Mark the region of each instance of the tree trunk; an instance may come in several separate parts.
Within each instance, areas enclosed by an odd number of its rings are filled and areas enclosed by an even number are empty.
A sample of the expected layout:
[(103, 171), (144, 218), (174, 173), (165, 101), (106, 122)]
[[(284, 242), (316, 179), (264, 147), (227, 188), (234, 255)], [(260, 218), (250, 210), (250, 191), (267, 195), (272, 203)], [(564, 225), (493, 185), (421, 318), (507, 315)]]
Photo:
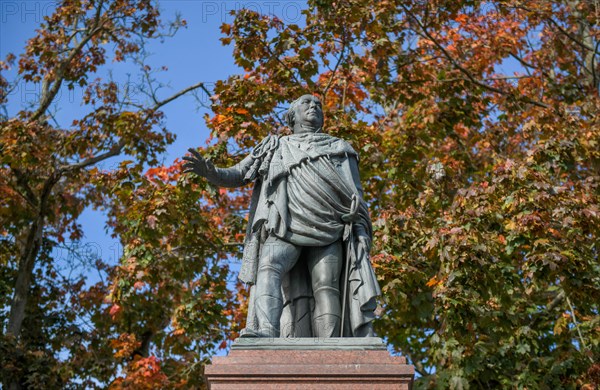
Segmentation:
[[(20, 335), (24, 319), (35, 261), (40, 250), (44, 221), (44, 217), (40, 214), (36, 220), (31, 225), (29, 232), (21, 250), (21, 254), (19, 262), (13, 297), (11, 305), (7, 328), (7, 335), (11, 335), (18, 339)], [(19, 379), (3, 380), (4, 387), (8, 390), (18, 390), (22, 388), (19, 382)]]
[(21, 257), (19, 262), (15, 288), (8, 321), (7, 333), (17, 338), (19, 338), (25, 314), (25, 310), (27, 303), (33, 269), (41, 244), (44, 221), (43, 215), (39, 215), (36, 221), (32, 223), (31, 227), (24, 246), (21, 251)]
[[(18, 340), (20, 338), (28, 300), (34, 266), (41, 247), (44, 227), (46, 210), (48, 199), (54, 186), (61, 177), (61, 172), (54, 172), (45, 183), (41, 192), (38, 211), (36, 219), (32, 222), (26, 239), (21, 251), (15, 284), (14, 293), (9, 316), (6, 334), (11, 335)], [(17, 390), (22, 388), (20, 383), (22, 378), (3, 383), (4, 387), (10, 390)]]

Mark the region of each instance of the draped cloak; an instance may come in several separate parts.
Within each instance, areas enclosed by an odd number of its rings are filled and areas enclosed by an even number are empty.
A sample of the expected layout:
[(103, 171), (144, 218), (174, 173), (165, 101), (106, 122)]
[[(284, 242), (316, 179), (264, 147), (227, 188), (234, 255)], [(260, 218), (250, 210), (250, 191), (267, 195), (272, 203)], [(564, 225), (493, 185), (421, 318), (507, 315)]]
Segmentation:
[[(268, 136), (253, 151), (244, 178), (246, 182), (255, 181), (250, 208), (242, 265), (239, 276), (240, 280), (251, 285), (246, 329), (257, 331), (258, 326), (254, 311), (254, 286), (260, 258), (261, 247), (270, 233), (297, 246), (326, 246), (338, 240), (343, 242), (343, 256), (339, 290), (341, 294), (346, 294), (346, 304), (343, 335), (347, 337), (354, 336), (356, 331), (373, 320), (377, 297), (381, 292), (367, 253), (359, 258), (357, 250), (359, 236), (367, 237), (370, 244), (372, 236), (372, 228), (368, 210), (363, 199), (358, 173), (358, 155), (347, 142), (332, 136), (320, 133), (306, 133), (280, 137)], [(282, 278), (282, 289), (284, 304), (280, 327), (282, 337), (312, 337), (312, 312), (314, 308), (310, 278), (305, 259), (301, 256), (294, 267)]]

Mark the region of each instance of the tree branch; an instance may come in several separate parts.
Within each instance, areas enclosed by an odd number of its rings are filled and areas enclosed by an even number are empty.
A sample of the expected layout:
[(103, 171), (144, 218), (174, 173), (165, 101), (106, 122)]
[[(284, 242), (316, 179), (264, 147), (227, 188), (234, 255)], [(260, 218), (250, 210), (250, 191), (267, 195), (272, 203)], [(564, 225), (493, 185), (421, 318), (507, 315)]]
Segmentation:
[(270, 55), (280, 64), (287, 70), (290, 72), (295, 82), (301, 87), (302, 87), (302, 83), (301, 83), (296, 76), (295, 72), (292, 71), (278, 56), (273, 53), (273, 51), (268, 43), (265, 43), (265, 47)]
[(24, 197), (27, 202), (33, 207), (37, 207), (38, 200), (30, 186), (28, 184), (24, 174), (20, 169), (12, 167), (9, 163), (9, 167), (14, 173), (18, 187), (21, 188), (24, 194), (18, 191), (19, 194)]
[(88, 35), (87, 35), (71, 50), (69, 54), (60, 64), (56, 72), (56, 78), (50, 88), (49, 86), (51, 82), (49, 79), (45, 79), (42, 84), (42, 93), (40, 105), (33, 115), (30, 121), (37, 121), (45, 112), (53, 101), (61, 86), (64, 79), (64, 73), (67, 68), (75, 57), (95, 35), (104, 28), (100, 24), (100, 17), (103, 1), (98, 6), (98, 8), (94, 24)]
[(176, 93), (170, 97), (158, 102), (149, 110), (154, 111), (183, 95), (199, 88), (203, 90), (209, 97), (211, 92), (207, 90), (203, 82), (199, 82)]
[[(58, 173), (61, 176), (71, 171), (85, 168), (112, 157), (119, 155), (125, 145), (125, 143), (122, 139), (109, 150), (103, 153), (79, 162), (77, 163), (64, 165), (59, 168)], [(168, 98), (158, 102), (154, 106), (149, 109), (150, 112), (154, 112), (163, 106), (171, 102), (181, 96), (189, 92), (202, 87), (205, 91), (204, 83), (201, 82), (184, 89), (176, 93)]]
[[(585, 50), (591, 51), (595, 54), (600, 55), (597, 47), (595, 48), (586, 44), (586, 43), (581, 41), (574, 36), (569, 32), (562, 27), (558, 22), (551, 17), (546, 17), (542, 16), (542, 18), (557, 28), (558, 31), (567, 37), (576, 44)], [(540, 12), (525, 6), (521, 5), (516, 5), (510, 8), (518, 9), (539, 15)]]
[[(553, 300), (544, 311), (546, 313), (551, 311), (555, 308), (564, 300), (565, 296), (565, 295), (564, 291), (560, 291)], [(529, 323), (529, 327), (532, 328), (539, 322), (541, 317), (537, 316)]]
[(414, 366), (416, 372), (422, 377), (426, 377), (430, 375), (430, 373), (426, 371), (426, 370), (422, 363), (420, 362), (414, 362), (413, 366)]
[(109, 151), (74, 164), (64, 165), (59, 169), (60, 175), (64, 174), (77, 169), (81, 169), (95, 164), (102, 161), (120, 154), (125, 144), (123, 140), (121, 140), (110, 149)]
[(331, 86), (336, 73), (338, 68), (341, 63), (343, 58), (344, 58), (344, 54), (346, 46), (345, 42), (344, 42), (341, 49), (339, 58), (338, 58), (333, 70), (330, 78), (327, 85), (323, 91), (323, 99), (327, 98), (326, 97), (326, 94), (329, 89)]
[[(468, 80), (474, 84), (493, 92), (506, 96), (513, 96), (513, 95), (505, 91), (487, 84), (475, 78), (472, 73), (455, 60), (451, 54), (447, 51), (445, 47), (438, 42), (429, 32), (425, 26), (421, 22), (404, 4), (400, 4), (408, 16), (415, 21), (427, 39), (431, 40), (451, 63), (453, 66), (466, 76)], [(525, 96), (521, 96), (519, 99), (526, 103), (529, 103), (542, 108), (550, 108), (547, 104), (531, 99)]]
[[(571, 317), (578, 334), (579, 340), (584, 350), (589, 351), (589, 349), (586, 344), (581, 332), (578, 321), (577, 322), (575, 311), (573, 306), (571, 303), (570, 299), (566, 296), (566, 301), (570, 309), (571, 313)], [(593, 358), (588, 354), (586, 354), (588, 353), (584, 354), (590, 361), (593, 365), (594, 361)]]

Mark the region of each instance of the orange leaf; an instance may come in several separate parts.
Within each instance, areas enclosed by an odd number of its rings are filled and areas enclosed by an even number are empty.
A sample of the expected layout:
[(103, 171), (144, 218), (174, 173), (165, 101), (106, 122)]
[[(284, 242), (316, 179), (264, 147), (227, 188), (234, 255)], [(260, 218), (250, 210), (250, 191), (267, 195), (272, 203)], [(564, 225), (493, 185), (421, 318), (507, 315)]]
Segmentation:
[(426, 283), (426, 286), (431, 287), (439, 284), (442, 281), (439, 281), (435, 275)]
[(114, 319), (122, 310), (121, 306), (117, 305), (119, 304), (114, 304), (111, 308), (109, 312), (110, 316)]

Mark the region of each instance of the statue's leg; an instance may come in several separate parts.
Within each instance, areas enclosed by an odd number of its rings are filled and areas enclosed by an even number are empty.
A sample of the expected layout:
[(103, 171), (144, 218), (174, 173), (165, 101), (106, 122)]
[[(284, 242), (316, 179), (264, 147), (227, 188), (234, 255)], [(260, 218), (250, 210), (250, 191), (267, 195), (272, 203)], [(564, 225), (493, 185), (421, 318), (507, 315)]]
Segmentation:
[(343, 252), (341, 243), (339, 240), (325, 247), (312, 247), (308, 249), (307, 257), (308, 261), (315, 304), (313, 315), (313, 332), (315, 337), (339, 337), (340, 333), (341, 313), (340, 292), (339, 288), (340, 282), (340, 276), (343, 258)]
[(301, 248), (270, 235), (262, 246), (260, 256), (255, 289), (255, 312), (258, 323), (258, 328), (260, 335), (265, 336), (279, 337), (280, 333), (280, 322), (283, 306), (283, 299), (281, 290), (282, 280), (282, 276), (290, 270), (296, 262), (301, 252)]

